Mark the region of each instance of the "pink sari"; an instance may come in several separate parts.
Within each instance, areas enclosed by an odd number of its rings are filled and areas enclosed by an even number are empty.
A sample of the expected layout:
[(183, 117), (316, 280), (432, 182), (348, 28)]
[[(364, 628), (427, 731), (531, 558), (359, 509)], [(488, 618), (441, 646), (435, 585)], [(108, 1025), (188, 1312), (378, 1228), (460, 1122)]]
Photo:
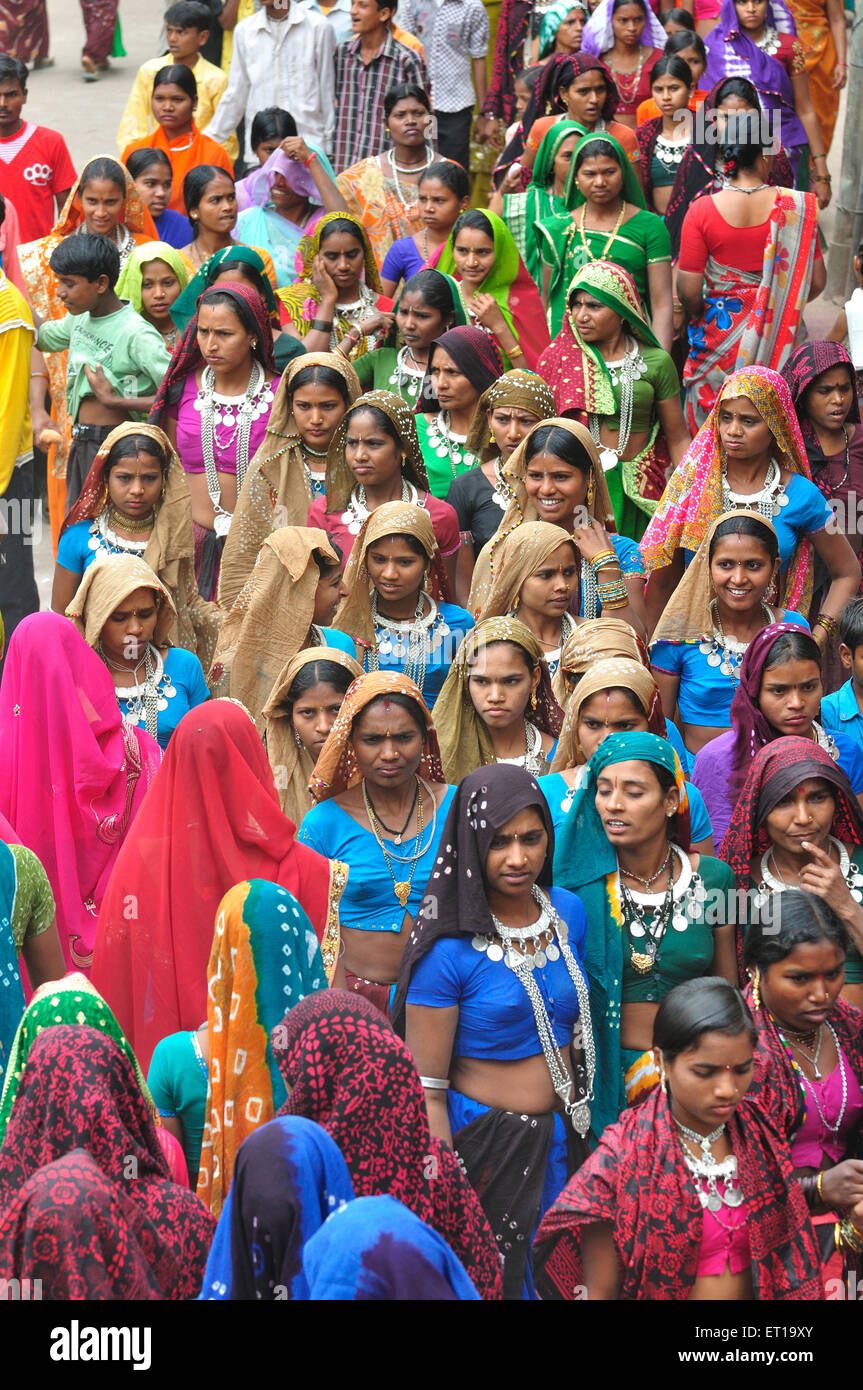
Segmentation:
[(8, 818), (22, 842), (38, 855), (47, 873), (56, 900), (58, 929), (68, 969), (90, 971), (99, 907), (124, 836), (162, 759), (159, 747), (149, 735), (123, 722), (108, 669), (66, 618), (48, 611), (28, 616), (14, 632), (9, 644), (0, 692), (0, 814)]

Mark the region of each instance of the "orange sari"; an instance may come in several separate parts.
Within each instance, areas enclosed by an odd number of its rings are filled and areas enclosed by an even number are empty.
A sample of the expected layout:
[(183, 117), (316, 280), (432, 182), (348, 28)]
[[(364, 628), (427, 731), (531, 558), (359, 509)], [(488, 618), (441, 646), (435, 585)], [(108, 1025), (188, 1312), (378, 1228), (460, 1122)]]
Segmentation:
[(824, 143), (825, 151), (829, 152), (838, 113), (840, 92), (832, 86), (833, 72), (838, 59), (826, 11), (825, 0), (787, 0), (797, 28), (797, 36), (803, 47), (813, 107), (817, 116)]
[(201, 165), (214, 165), (226, 171), (233, 181), (233, 165), (224, 148), (211, 138), (202, 133), (193, 122), (190, 136), (184, 134), (173, 141), (168, 140), (162, 127), (157, 125), (155, 132), (135, 139), (126, 146), (122, 156), (123, 164), (127, 162), (131, 153), (139, 149), (148, 148), (158, 149), (167, 155), (173, 171), (172, 194), (168, 207), (186, 217), (186, 209), (183, 197), (183, 185), (185, 177), (192, 169)]

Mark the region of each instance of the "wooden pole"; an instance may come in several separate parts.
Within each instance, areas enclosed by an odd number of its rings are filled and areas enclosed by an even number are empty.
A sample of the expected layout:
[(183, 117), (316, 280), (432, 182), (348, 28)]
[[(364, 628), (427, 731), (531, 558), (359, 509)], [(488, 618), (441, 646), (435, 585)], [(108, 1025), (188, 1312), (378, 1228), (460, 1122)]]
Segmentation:
[(849, 68), (841, 170), (832, 244), (828, 260), (826, 297), (842, 302), (848, 298), (855, 285), (852, 262), (855, 251), (863, 235), (863, 0), (857, 0), (848, 49)]

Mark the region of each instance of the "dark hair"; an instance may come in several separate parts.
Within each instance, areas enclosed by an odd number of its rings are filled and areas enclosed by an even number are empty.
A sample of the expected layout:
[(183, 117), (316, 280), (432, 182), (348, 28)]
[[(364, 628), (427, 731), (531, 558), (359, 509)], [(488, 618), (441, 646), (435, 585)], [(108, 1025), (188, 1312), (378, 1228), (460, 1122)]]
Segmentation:
[[(203, 164), (193, 167), (186, 175), (183, 182), (183, 200), (187, 215), (197, 209), (209, 185), (218, 177), (223, 177), (234, 183), (231, 174), (221, 167), (207, 164)], [(193, 235), (196, 236), (198, 228), (193, 221)]]
[(745, 1033), (753, 1045), (757, 1042), (758, 1030), (740, 991), (724, 978), (707, 976), (691, 979), (671, 989), (660, 1004), (653, 1024), (653, 1045), (660, 1050), (666, 1062), (672, 1062), (679, 1054), (695, 1049), (704, 1033), (717, 1032), (733, 1038)]
[(533, 431), (526, 445), (524, 459), (527, 465), (539, 452), (547, 452), (553, 455), (569, 466), (577, 469), (587, 476), (592, 470), (593, 462), (584, 445), (570, 432), (559, 426), (542, 424)]
[(487, 216), (478, 209), (468, 209), (459, 216), (454, 225), (452, 233), (453, 243), (462, 229), (478, 230), (485, 235), (494, 243), (494, 232), (493, 227)]
[(344, 217), (338, 217), (326, 225), (321, 232), (318, 246), (322, 247), (327, 239), (333, 235), (339, 233), (351, 235), (365, 250), (367, 239), (360, 226)]
[(140, 435), (127, 435), (118, 440), (112, 447), (108, 454), (103, 467), (103, 476), (107, 479), (114, 466), (129, 458), (137, 458), (139, 454), (146, 454), (156, 459), (163, 474), (168, 470), (168, 459), (164, 449), (158, 442), (146, 435)]
[(256, 290), (263, 300), (266, 300), (268, 283), (265, 274), (247, 261), (238, 259), (234, 260), (228, 258), (216, 267), (213, 283), (223, 274), (227, 272), (237, 275), (248, 283)]
[(289, 401), (297, 390), (305, 386), (320, 385), (337, 391), (347, 407), (350, 403), (350, 395), (347, 382), (343, 376), (336, 370), (323, 364), (314, 364), (300, 369), (292, 379), (288, 388)]
[(660, 24), (664, 27), (669, 23), (674, 23), (694, 34), (695, 26), (694, 16), (687, 10), (678, 7), (664, 10), (659, 13)]
[(452, 289), (445, 276), (433, 269), (427, 268), (414, 274), (404, 285), (402, 293), (420, 293), (427, 306), (438, 311), (445, 319), (454, 320), (455, 312)]
[(101, 235), (83, 233), (63, 238), (51, 255), (49, 265), (57, 276), (81, 276), (92, 284), (101, 276), (107, 276), (110, 290), (114, 288), (120, 273), (120, 257), (116, 245), (107, 238)]
[(196, 80), (191, 69), (183, 64), (170, 64), (159, 69), (154, 78), (152, 91), (155, 92), (157, 87), (170, 84), (179, 86), (194, 104), (198, 98), (198, 92)]
[(390, 9), (395, 14), (397, 7), (397, 0), (376, 0), (376, 5), (379, 10), (386, 8)]
[(599, 137), (588, 142), (581, 148), (575, 161), (575, 174), (587, 159), (600, 156), (611, 158), (622, 169), (621, 159), (615, 147), (607, 140)]
[(707, 56), (706, 47), (702, 38), (697, 32), (681, 31), (674, 34), (669, 35), (664, 46), (664, 55), (677, 55), (685, 49), (694, 48), (703, 62), (707, 63)]
[(298, 133), (294, 117), (284, 109), (275, 106), (262, 109), (255, 114), (252, 121), (250, 139), (252, 150), (263, 142), (278, 138), (295, 137)]
[(321, 576), (338, 567), (341, 571), (344, 561), (344, 557), (341, 548), (330, 538), (329, 543), (331, 547), (337, 555), (337, 559), (334, 561), (317, 550), (312, 551), (312, 556)]
[(613, 0), (612, 7), (612, 14), (614, 14), (618, 9), (627, 4), (635, 4), (641, 9), (644, 14), (646, 20), (647, 14), (647, 5), (646, 0)]
[(683, 82), (688, 86), (693, 86), (693, 79), (691, 69), (685, 60), (675, 55), (664, 54), (655, 64), (650, 76), (651, 87), (658, 78), (669, 75)]
[(197, 0), (177, 0), (164, 13), (164, 23), (173, 27), (182, 28), (193, 28), (202, 31), (209, 31), (215, 18), (207, 5)]
[(0, 194), (0, 226), (2, 226), (6, 218), (6, 201), (2, 194)]
[(385, 412), (373, 404), (367, 402), (361, 397), (352, 405), (350, 412), (352, 419), (360, 414), (367, 413), (372, 416), (377, 427), (381, 429), (396, 444), (400, 454), (404, 454), (404, 445), (396, 425)]
[(343, 696), (356, 678), (347, 668), (338, 663), (321, 658), (304, 666), (296, 676), (284, 698), (282, 705), (283, 710), (290, 716), (294, 705), (301, 696), (318, 684), (330, 684)]
[(28, 70), (25, 63), (9, 55), (0, 54), (0, 82), (8, 82), (17, 81), (26, 94)]
[(820, 649), (811, 634), (802, 630), (792, 632), (787, 632), (780, 635), (770, 648), (763, 666), (763, 673), (792, 661), (811, 661), (817, 665), (820, 673), (821, 653)]
[(710, 542), (708, 560), (712, 561), (717, 543), (724, 539), (741, 535), (750, 537), (758, 541), (766, 549), (772, 564), (779, 556), (778, 540), (774, 530), (754, 515), (743, 517), (735, 517), (723, 521), (718, 525)]
[[(745, 122), (743, 132), (738, 131), (729, 142), (720, 145), (720, 156), (723, 172), (728, 177), (732, 177), (742, 170), (753, 170), (764, 153), (764, 142), (758, 133), (752, 131), (748, 118), (756, 113), (743, 113), (747, 118)], [(739, 125), (733, 114), (730, 118), (733, 127)]]
[(523, 69), (516, 74), (515, 81), (520, 82), (527, 87), (529, 91), (533, 92), (538, 78), (544, 67), (544, 63), (536, 63), (527, 68)]
[(384, 111), (385, 119), (389, 117), (395, 105), (402, 100), (412, 99), (418, 101), (427, 111), (431, 113), (431, 104), (429, 96), (419, 84), (407, 82), (399, 84), (388, 89), (384, 97)]
[[(483, 644), (482, 650), (486, 650), (492, 647), (500, 645), (506, 645), (515, 649), (522, 658), (527, 669), (531, 674), (539, 663), (533, 661), (528, 651), (519, 643), (511, 639), (503, 638), (496, 638)], [(469, 668), (473, 665), (480, 652), (476, 651), (469, 663)], [(470, 668), (468, 674), (470, 675)]]
[(786, 958), (798, 945), (815, 944), (825, 940), (831, 942), (847, 955), (849, 940), (845, 927), (832, 908), (819, 895), (797, 888), (788, 888), (781, 894), (781, 909), (769, 914), (756, 913), (756, 920), (747, 928), (743, 948), (744, 965), (766, 970), (769, 966)]
[(149, 168), (157, 164), (165, 165), (173, 175), (172, 165), (167, 155), (161, 150), (147, 147), (133, 151), (127, 158), (126, 167), (133, 180), (138, 178)]
[(756, 90), (753, 84), (746, 78), (737, 76), (724, 79), (716, 89), (715, 98), (716, 109), (728, 96), (734, 96), (746, 101), (751, 108), (757, 111), (761, 112), (761, 104)]
[(425, 181), (434, 180), (442, 182), (460, 201), (470, 196), (470, 182), (468, 174), (461, 165), (453, 161), (433, 163), (422, 173), (418, 181), (418, 187)]
[(205, 305), (226, 307), (233, 311), (246, 331), (258, 336), (259, 328), (251, 309), (245, 300), (241, 296), (236, 297), (218, 288), (210, 288), (204, 292), (199, 301), (198, 310)]
[(394, 532), (386, 536), (380, 537), (380, 541), (395, 540), (399, 540), (404, 542), (407, 547), (415, 555), (428, 560), (429, 558), (421, 541), (416, 537), (412, 535), (398, 532)]
[(364, 714), (378, 703), (385, 700), (389, 701), (409, 714), (415, 723), (425, 741), (428, 731), (428, 725), (424, 714), (416, 702), (406, 695), (396, 692), (380, 694), (369, 702), (355, 717), (353, 724)]
[(854, 259), (863, 260), (863, 238), (862, 236), (854, 253)]
[(87, 164), (81, 174), (79, 184), (79, 193), (82, 193), (87, 184), (96, 180), (105, 180), (113, 183), (122, 191), (125, 199), (127, 189), (125, 169), (119, 162), (107, 157), (98, 157)]
[(840, 613), (838, 632), (839, 641), (845, 644), (853, 656), (856, 650), (863, 645), (863, 597), (857, 596), (848, 601)]

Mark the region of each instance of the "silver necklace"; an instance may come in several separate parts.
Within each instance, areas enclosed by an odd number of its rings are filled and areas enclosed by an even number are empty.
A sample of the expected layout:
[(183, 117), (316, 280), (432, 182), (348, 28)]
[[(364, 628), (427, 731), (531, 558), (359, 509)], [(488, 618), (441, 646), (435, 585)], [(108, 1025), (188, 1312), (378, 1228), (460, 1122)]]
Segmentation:
[[(148, 644), (141, 659), (132, 670), (136, 682), (131, 686), (115, 686), (115, 695), (123, 711), (123, 719), (130, 725), (144, 725), (148, 734), (155, 739), (158, 734), (158, 713), (167, 709), (169, 698), (173, 698), (177, 693), (169, 675), (165, 672), (163, 659), (160, 652), (152, 644)], [(105, 664), (113, 671), (128, 672), (129, 668), (111, 660), (105, 652), (100, 639), (97, 645), (98, 653)], [(138, 670), (144, 665), (144, 681), (138, 680)]]
[[(842, 1089), (842, 1098), (839, 1113), (835, 1123), (830, 1123), (826, 1118), (821, 1106), (816, 1088), (800, 1069), (800, 1075), (804, 1088), (810, 1092), (822, 1124), (827, 1131), (834, 1134), (840, 1134), (846, 1108), (848, 1088), (846, 1067), (836, 1032), (829, 1021), (819, 1029), (819, 1040), (816, 1058), (820, 1055), (822, 1030), (824, 1026), (828, 1028), (834, 1040), (839, 1064)], [(811, 1056), (808, 1060), (812, 1063), (816, 1081), (822, 1080), (821, 1073)], [(798, 1050), (807, 1058), (806, 1051), (798, 1046)]]
[[(355, 485), (348, 500), (346, 509), (341, 518), (343, 524), (352, 535), (356, 536), (371, 513), (367, 503), (366, 490), (364, 485)], [(402, 477), (401, 484), (401, 501), (414, 505), (418, 505), (418, 492), (415, 486)]]
[(325, 496), (325, 486), (326, 468), (314, 472), (308, 458), (327, 460), (329, 451), (315, 451), (302, 440), (300, 440), (300, 449), (303, 466), (306, 478), (310, 491), (313, 500)]
[(614, 468), (623, 457), (627, 447), (631, 431), (634, 397), (634, 383), (649, 370), (636, 343), (629, 348), (620, 362), (606, 363), (613, 387), (619, 386), (621, 393), (617, 447), (602, 446), (600, 442), (600, 416), (589, 413), (588, 420), (589, 430), (599, 452), (600, 463), (605, 471)]
[[(491, 912), (495, 934), (474, 934), (471, 945), (493, 962), (503, 961), (521, 982), (531, 1002), (540, 1042), (545, 1056), (553, 1086), (576, 1132), (583, 1138), (587, 1136), (590, 1124), (590, 1102), (593, 1098), (596, 1057), (588, 991), (585, 979), (568, 944), (568, 928), (556, 912), (549, 897), (535, 884), (530, 893), (541, 910), (537, 922), (522, 928), (507, 927)], [(562, 955), (578, 996), (582, 1048), (584, 1052), (587, 1078), (586, 1094), (575, 1101), (573, 1081), (562, 1065), (546, 1003), (534, 976), (535, 971), (544, 969), (548, 961), (556, 962)], [(524, 948), (532, 945), (532, 954)]]
[(773, 56), (778, 50), (780, 46), (780, 37), (776, 28), (772, 26), (765, 24), (760, 39), (754, 41), (757, 47), (767, 54)]
[[(214, 531), (217, 536), (227, 536), (233, 515), (221, 506), (221, 493), (215, 456), (215, 445), (224, 453), (236, 441), (236, 469), (237, 491), (241, 489), (249, 463), (249, 446), (252, 421), (270, 410), (275, 394), (267, 381), (264, 367), (257, 359), (253, 359), (249, 382), (242, 398), (225, 397), (214, 392), (215, 374), (211, 367), (204, 366), (201, 383), (194, 407), (201, 415), (201, 435), (207, 487), (214, 512)], [(219, 439), (215, 428), (221, 424), (232, 431), (228, 439)]]
[(682, 934), (701, 913), (705, 904), (706, 891), (701, 876), (693, 870), (689, 856), (675, 843), (670, 847), (678, 859), (680, 872), (676, 882), (669, 866), (669, 887), (661, 894), (644, 893), (631, 889), (624, 883), (618, 866), (617, 881), (622, 914), (630, 939), (631, 963), (635, 972), (641, 975), (649, 974), (657, 962), (663, 937), (669, 922), (673, 930)]
[[(396, 393), (402, 396), (405, 400), (415, 401), (419, 395), (426, 369), (418, 364), (406, 344), (398, 350), (396, 357), (396, 363), (392, 374), (389, 379), (389, 385), (395, 388)], [(409, 364), (408, 359), (415, 364), (412, 368)]]
[(379, 656), (394, 656), (397, 662), (405, 661), (401, 667), (406, 679), (412, 679), (422, 694), (428, 659), (435, 652), (450, 630), (434, 599), (421, 589), (413, 618), (406, 620), (391, 619), (379, 613), (377, 591), (373, 590), (370, 599), (371, 615), (375, 630), (375, 642), (366, 655), (368, 671), (380, 670)]
[[(760, 865), (760, 880), (758, 885), (756, 903), (760, 906), (766, 905), (771, 893), (780, 893), (792, 885), (785, 882), (775, 864), (775, 846), (771, 845), (761, 858)], [(852, 862), (846, 848), (838, 839), (831, 835), (828, 839), (828, 845), (837, 852), (840, 870), (852, 899), (858, 903), (863, 902), (863, 875)]]
[(501, 472), (501, 461), (499, 457), (493, 460), (493, 469), (495, 481), (495, 485), (492, 490), (492, 501), (501, 511), (506, 512), (508, 506), (511, 499), (511, 495)]
[(394, 147), (387, 151), (387, 155), (393, 174), (397, 200), (406, 208), (413, 207), (418, 200), (418, 181), (413, 186), (415, 193), (414, 198), (407, 198), (398, 178), (398, 173), (409, 174), (417, 173), (422, 174), (433, 162), (435, 157), (433, 147), (426, 142), (425, 147), (425, 160), (421, 165), (401, 166), (396, 162)]
[[(750, 643), (740, 641), (724, 633), (719, 616), (717, 599), (710, 600), (709, 608), (713, 621), (713, 634), (712, 639), (705, 636), (699, 646), (699, 652), (707, 657), (707, 664), (714, 668), (718, 667), (723, 675), (731, 677), (737, 685), (739, 681), (738, 671)], [(761, 606), (768, 625), (774, 621), (773, 612), (762, 599)]]
[(542, 750), (542, 736), (540, 730), (528, 720), (524, 719), (525, 750), (523, 754), (507, 758), (495, 758), (497, 763), (523, 767), (528, 773), (535, 777), (546, 774), (548, 767), (548, 761)]
[(471, 468), (479, 462), (478, 456), (463, 447), (467, 436), (457, 436), (451, 431), (449, 411), (442, 411), (427, 422), (427, 430), (429, 446), (438, 458), (448, 460), (451, 468), (453, 479), (457, 478), (459, 465), (465, 468)]
[(781, 472), (778, 462), (771, 456), (763, 485), (760, 491), (754, 494), (740, 494), (733, 491), (729, 486), (727, 478), (727, 460), (723, 460), (721, 466), (722, 507), (724, 512), (738, 508), (742, 508), (756, 511), (767, 519), (772, 520), (789, 502), (784, 485), (781, 481)]
[[(737, 1160), (733, 1154), (719, 1164), (713, 1159), (712, 1146), (727, 1129), (724, 1123), (704, 1137), (683, 1124), (672, 1115), (673, 1121), (680, 1135), (685, 1160), (690, 1170), (705, 1186), (700, 1189), (696, 1189), (700, 1204), (714, 1215), (721, 1210), (723, 1205), (733, 1209), (742, 1205), (744, 1196), (737, 1182)], [(717, 1179), (725, 1181), (725, 1193), (720, 1195), (717, 1187)], [(693, 1153), (690, 1145), (698, 1149), (701, 1153)]]
[[(562, 650), (575, 628), (575, 620), (569, 612), (563, 614), (561, 621), (561, 629), (560, 644), (555, 649), (545, 652), (545, 660), (550, 676), (554, 676), (558, 668)], [(518, 619), (518, 611), (511, 611), (508, 616)]]
[(656, 139), (654, 152), (656, 156), (666, 169), (676, 168), (682, 161), (684, 155), (690, 144), (689, 140), (672, 141), (660, 133)]

